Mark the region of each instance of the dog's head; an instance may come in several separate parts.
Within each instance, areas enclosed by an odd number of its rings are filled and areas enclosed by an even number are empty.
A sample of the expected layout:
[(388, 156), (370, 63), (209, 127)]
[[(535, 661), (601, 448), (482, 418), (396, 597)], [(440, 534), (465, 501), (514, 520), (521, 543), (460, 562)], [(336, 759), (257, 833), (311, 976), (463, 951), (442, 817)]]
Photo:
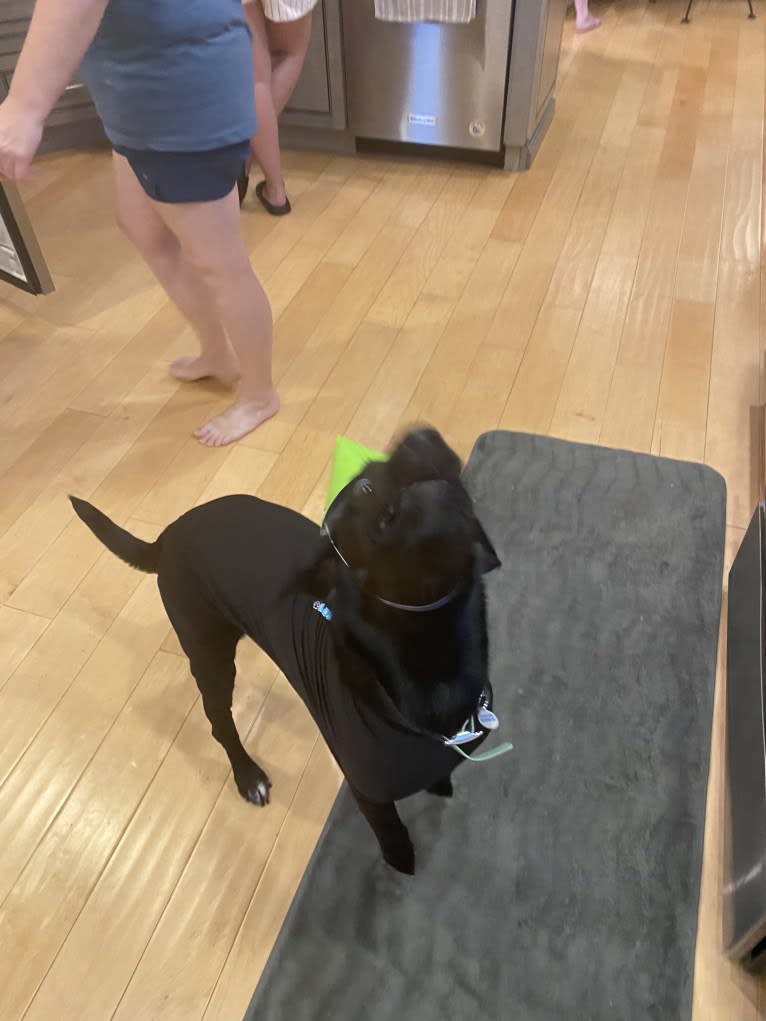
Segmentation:
[(499, 560), (475, 514), (471, 499), (461, 481), (461, 461), (435, 429), (422, 428), (408, 432), (395, 446), (388, 461), (371, 462), (337, 497), (325, 516), (324, 529), (340, 557), (357, 578), (360, 588), (382, 599), (413, 607), (427, 606), (448, 596), (473, 577), (477, 562), (485, 572), (499, 566)]

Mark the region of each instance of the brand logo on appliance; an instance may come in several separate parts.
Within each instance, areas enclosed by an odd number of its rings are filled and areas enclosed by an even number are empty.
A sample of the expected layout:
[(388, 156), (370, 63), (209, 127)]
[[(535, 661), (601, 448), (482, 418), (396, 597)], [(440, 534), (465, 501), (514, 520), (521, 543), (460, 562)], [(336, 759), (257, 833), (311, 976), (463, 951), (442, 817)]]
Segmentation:
[(482, 138), (486, 132), (486, 123), (480, 120), (472, 120), (469, 125), (469, 132), (473, 138)]
[(432, 115), (410, 113), (408, 116), (408, 123), (413, 126), (435, 127), (437, 123), (437, 118)]

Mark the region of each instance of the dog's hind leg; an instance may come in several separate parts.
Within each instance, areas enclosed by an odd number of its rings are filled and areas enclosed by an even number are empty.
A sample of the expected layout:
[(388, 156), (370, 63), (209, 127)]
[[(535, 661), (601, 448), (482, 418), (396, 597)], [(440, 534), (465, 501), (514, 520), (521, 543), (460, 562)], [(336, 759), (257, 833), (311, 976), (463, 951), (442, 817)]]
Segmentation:
[(376, 836), (384, 859), (391, 867), (404, 874), (413, 875), (415, 871), (415, 859), (414, 848), (406, 828), (400, 818), (393, 802), (383, 804), (370, 801), (349, 785), (360, 809)]

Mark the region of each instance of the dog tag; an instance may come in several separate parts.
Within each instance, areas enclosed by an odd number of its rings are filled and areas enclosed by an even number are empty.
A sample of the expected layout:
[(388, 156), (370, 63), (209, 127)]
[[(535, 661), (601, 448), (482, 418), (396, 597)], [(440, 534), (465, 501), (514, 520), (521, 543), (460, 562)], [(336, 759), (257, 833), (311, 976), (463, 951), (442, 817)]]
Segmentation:
[(328, 621), (332, 620), (332, 612), (326, 604), (320, 601), (313, 602), (313, 609), (323, 616), (324, 619)]
[(483, 707), (477, 711), (477, 719), (480, 725), (484, 728), (491, 731), (496, 730), (499, 726), (499, 719), (490, 709)]
[(468, 743), (477, 739), (480, 735), (470, 731), (461, 731), (450, 738), (444, 738), (444, 744), (448, 746), (455, 746)]

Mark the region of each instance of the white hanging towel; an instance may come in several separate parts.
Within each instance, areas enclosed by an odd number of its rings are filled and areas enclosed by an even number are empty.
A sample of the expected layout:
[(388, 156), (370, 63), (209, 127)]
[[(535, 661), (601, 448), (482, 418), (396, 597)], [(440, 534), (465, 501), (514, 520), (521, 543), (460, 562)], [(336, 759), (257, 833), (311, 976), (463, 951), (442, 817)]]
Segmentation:
[(425, 21), (466, 24), (475, 19), (476, 13), (476, 0), (375, 0), (375, 15), (378, 20), (394, 22), (421, 22)]

